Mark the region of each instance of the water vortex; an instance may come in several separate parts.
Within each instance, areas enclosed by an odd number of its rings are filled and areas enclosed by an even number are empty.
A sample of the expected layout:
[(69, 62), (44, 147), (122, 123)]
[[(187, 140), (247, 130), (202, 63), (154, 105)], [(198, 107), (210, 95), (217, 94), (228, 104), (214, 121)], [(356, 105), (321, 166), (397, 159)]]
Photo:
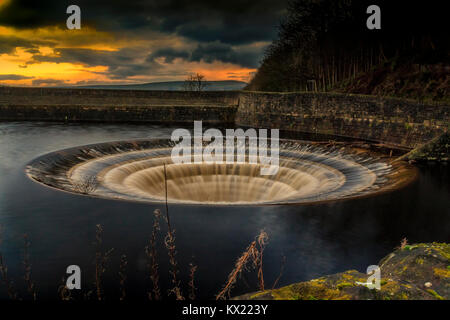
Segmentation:
[[(353, 198), (392, 190), (404, 185), (415, 177), (415, 169), (405, 163), (391, 163), (387, 157), (363, 150), (341, 145), (329, 146), (290, 140), (280, 140), (279, 171), (274, 175), (260, 175), (261, 163), (206, 163), (174, 164), (171, 159), (171, 151), (174, 144), (168, 139), (110, 142), (77, 147), (49, 153), (33, 160), (26, 168), (27, 175), (34, 180), (51, 187), (70, 192), (106, 198), (152, 202), (165, 202), (165, 183), (167, 179), (167, 196), (170, 203), (214, 204), (221, 205), (282, 204), (288, 203), (297, 204)], [(166, 168), (166, 176), (164, 176), (164, 164)]]

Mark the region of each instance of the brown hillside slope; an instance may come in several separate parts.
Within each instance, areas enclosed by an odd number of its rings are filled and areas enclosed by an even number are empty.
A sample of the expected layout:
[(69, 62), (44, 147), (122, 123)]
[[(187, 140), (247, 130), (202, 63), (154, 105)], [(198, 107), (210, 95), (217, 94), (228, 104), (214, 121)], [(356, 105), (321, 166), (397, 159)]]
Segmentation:
[(433, 65), (405, 64), (397, 66), (395, 60), (381, 65), (368, 72), (359, 75), (352, 79), (348, 79), (335, 86), (332, 91), (348, 93), (365, 94), (381, 96), (391, 96), (407, 98), (419, 100), (434, 101), (448, 103), (450, 100), (450, 66), (441, 64)]

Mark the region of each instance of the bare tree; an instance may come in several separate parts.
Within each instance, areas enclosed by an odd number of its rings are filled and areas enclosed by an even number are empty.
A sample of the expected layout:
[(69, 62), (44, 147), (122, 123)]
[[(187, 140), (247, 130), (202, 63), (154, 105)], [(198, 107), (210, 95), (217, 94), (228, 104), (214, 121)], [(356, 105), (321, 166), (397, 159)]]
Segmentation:
[(197, 73), (194, 75), (189, 75), (187, 79), (185, 80), (184, 87), (185, 91), (203, 91), (206, 87), (207, 85), (206, 80), (204, 75)]

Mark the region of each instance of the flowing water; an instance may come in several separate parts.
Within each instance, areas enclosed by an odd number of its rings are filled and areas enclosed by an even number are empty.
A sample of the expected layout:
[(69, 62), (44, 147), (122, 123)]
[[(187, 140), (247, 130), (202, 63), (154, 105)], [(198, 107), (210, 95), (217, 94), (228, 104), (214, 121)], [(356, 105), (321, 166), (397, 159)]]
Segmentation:
[[(277, 153), (279, 157), (277, 172), (270, 175), (262, 175), (263, 167), (269, 167), (267, 158), (250, 161), (248, 144), (246, 157), (239, 162), (233, 151), (234, 161), (224, 161), (228, 155), (223, 155), (219, 162), (193, 161), (198, 153), (202, 155), (208, 144), (195, 153), (188, 150), (191, 157), (187, 163), (173, 163), (171, 154), (174, 144), (170, 140), (154, 139), (104, 143), (77, 147), (54, 152), (34, 159), (27, 167), (27, 174), (34, 180), (53, 187), (68, 191), (115, 199), (156, 202), (165, 202), (167, 185), (167, 196), (169, 203), (179, 203), (227, 205), (239, 205), (305, 203), (343, 199), (377, 193), (395, 188), (405, 184), (414, 178), (416, 173), (412, 167), (402, 163), (393, 163), (379, 155), (350, 148), (329, 146), (325, 147), (299, 141), (283, 140)], [(261, 154), (268, 154), (267, 150)]]
[[(0, 248), (10, 273), (23, 297), (27, 299), (23, 278), (23, 234), (27, 234), (32, 242), (30, 250), (33, 278), (38, 288), (39, 298), (57, 299), (57, 288), (68, 265), (77, 264), (82, 268), (83, 288), (87, 291), (93, 287), (95, 224), (104, 226), (104, 245), (115, 249), (105, 275), (105, 285), (111, 299), (117, 297), (119, 280), (117, 275), (120, 256), (126, 254), (129, 262), (127, 295), (144, 299), (149, 286), (144, 248), (151, 233), (154, 208), (164, 209), (164, 176), (162, 164), (166, 164), (170, 218), (175, 230), (181, 281), (186, 284), (189, 262), (198, 264), (197, 284), (199, 297), (209, 298), (219, 291), (236, 259), (262, 228), (269, 233), (270, 241), (265, 253), (265, 280), (270, 285), (278, 276), (282, 257), (286, 256), (286, 266), (280, 285), (354, 268), (363, 272), (368, 265), (375, 264), (406, 236), (410, 242), (449, 241), (450, 173), (446, 166), (419, 167), (417, 171), (406, 165), (393, 164), (385, 158), (359, 151), (286, 140), (280, 143), (280, 168), (276, 176), (263, 178), (259, 174), (260, 164), (193, 164), (175, 165), (170, 163), (170, 144), (166, 141), (174, 128), (144, 125), (110, 124), (68, 124), (29, 122), (0, 123), (0, 223), (4, 228)], [(158, 249), (162, 287), (168, 289), (167, 253), (160, 243)], [(235, 289), (234, 294), (256, 290), (255, 274), (248, 274)], [(89, 191), (94, 197), (80, 195), (84, 180), (94, 178), (96, 186)], [(0, 285), (0, 298), (6, 298), (5, 287)], [(416, 172), (418, 178), (410, 183), (406, 183)], [(167, 232), (163, 224), (161, 233)]]

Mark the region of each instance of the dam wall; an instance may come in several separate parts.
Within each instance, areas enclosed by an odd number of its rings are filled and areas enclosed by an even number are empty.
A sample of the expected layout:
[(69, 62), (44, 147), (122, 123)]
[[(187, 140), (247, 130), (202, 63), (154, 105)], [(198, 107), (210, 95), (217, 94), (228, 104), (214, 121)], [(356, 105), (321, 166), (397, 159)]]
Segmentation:
[(276, 128), (282, 130), (338, 136), (372, 141), (402, 147), (412, 148), (429, 141), (447, 131), (450, 125), (450, 106), (438, 105), (428, 105), (401, 99), (331, 93), (277, 93), (241, 92), (239, 99), (239, 106), (236, 114), (235, 123), (239, 126), (270, 128)]
[(77, 121), (120, 122), (143, 122), (167, 124), (181, 123), (191, 127), (194, 120), (202, 120), (206, 123), (234, 125), (243, 127), (272, 128), (287, 131), (337, 136), (366, 140), (401, 147), (414, 148), (448, 131), (450, 124), (450, 106), (440, 105), (430, 105), (402, 99), (331, 93), (270, 93), (238, 91), (199, 92), (126, 90), (62, 88), (34, 88), (0, 87), (0, 120)]
[(66, 88), (40, 88), (0, 87), (0, 120), (21, 121), (25, 120), (42, 121), (82, 121), (105, 122), (131, 122), (164, 123), (171, 124), (175, 123), (192, 125), (194, 120), (204, 119), (205, 122), (213, 124), (233, 124), (238, 102), (239, 92), (228, 91), (218, 92), (207, 91), (203, 92), (168, 91), (120, 90), (110, 90)]

